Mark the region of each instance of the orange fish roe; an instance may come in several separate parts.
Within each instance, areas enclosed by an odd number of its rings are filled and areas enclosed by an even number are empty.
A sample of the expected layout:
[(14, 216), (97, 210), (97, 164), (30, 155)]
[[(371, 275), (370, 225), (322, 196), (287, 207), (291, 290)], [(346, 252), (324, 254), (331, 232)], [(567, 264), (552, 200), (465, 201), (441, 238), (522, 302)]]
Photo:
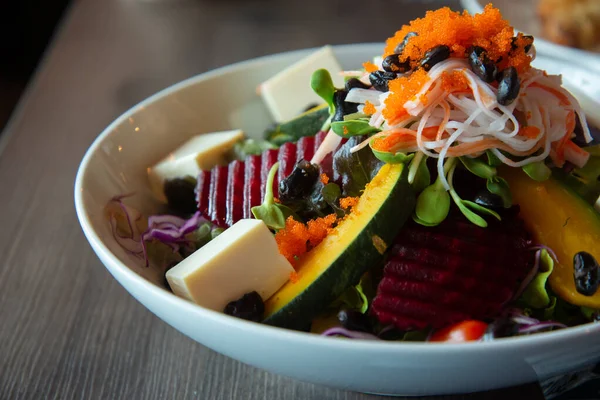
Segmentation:
[(373, 63), (369, 61), (363, 63), (363, 67), (365, 70), (366, 71), (370, 73), (370, 72), (374, 72), (378, 70), (378, 67)]
[(296, 257), (306, 253), (306, 245), (309, 239), (309, 235), (307, 227), (302, 223), (297, 221), (291, 216), (287, 218), (284, 228), (278, 231), (275, 235), (275, 239), (277, 243), (279, 251), (293, 266), (296, 261)]
[(464, 92), (469, 90), (469, 85), (467, 79), (462, 71), (452, 71), (451, 73), (443, 72), (441, 79), (441, 85), (442, 89), (448, 93)]
[(416, 96), (420, 91), (423, 85), (430, 79), (426, 71), (419, 69), (409, 75), (400, 77), (389, 82), (390, 95), (385, 99), (385, 107), (382, 112), (384, 117), (389, 121), (402, 116), (406, 114), (406, 110), (404, 109), (404, 105), (407, 101), (414, 100)]
[(401, 61), (411, 60), (411, 67), (416, 67), (426, 51), (438, 45), (448, 45), (451, 50), (451, 56), (455, 57), (464, 58), (467, 49), (474, 45), (485, 48), (489, 59), (497, 61), (501, 59), (505, 66), (515, 66), (520, 74), (530, 68), (531, 59), (525, 54), (524, 47), (531, 43), (530, 39), (522, 37), (513, 44), (514, 30), (507, 21), (503, 19), (500, 11), (489, 4), (481, 14), (471, 15), (467, 12), (460, 13), (452, 11), (447, 7), (427, 12), (424, 18), (416, 19), (409, 24), (404, 26), (387, 40), (383, 57), (393, 54), (396, 48), (410, 31), (418, 34), (410, 38), (400, 58)]
[(340, 207), (344, 209), (348, 209), (352, 208), (358, 203), (359, 197), (347, 197), (339, 199)]
[(329, 233), (334, 225), (337, 221), (337, 218), (335, 214), (331, 214), (324, 217), (315, 219), (313, 220), (309, 220), (307, 224), (310, 237), (309, 240), (310, 245), (313, 247), (317, 246)]
[(403, 147), (406, 143), (413, 144), (415, 140), (414, 136), (406, 134), (390, 134), (390, 135), (378, 137), (374, 139), (371, 145), (373, 149), (380, 151), (389, 152), (393, 150), (398, 147)]
[(519, 128), (519, 135), (523, 136), (529, 139), (533, 139), (537, 137), (539, 135), (540, 131), (541, 130), (537, 127), (533, 126), (528, 126), (524, 127)]
[(348, 135), (349, 131), (347, 126), (343, 126), (343, 133), (344, 135)]
[(365, 103), (363, 110), (363, 113), (367, 115), (372, 115), (376, 112), (376, 108), (375, 107), (371, 102), (367, 100)]
[(329, 177), (324, 173), (323, 172), (320, 176), (320, 181), (325, 185), (329, 183)]
[(324, 217), (309, 221), (306, 225), (301, 222), (297, 221), (291, 216), (287, 218), (284, 228), (278, 231), (275, 236), (279, 251), (292, 265), (296, 264), (298, 258), (303, 255), (312, 248), (318, 245), (327, 235), (337, 221), (336, 215), (332, 214)]

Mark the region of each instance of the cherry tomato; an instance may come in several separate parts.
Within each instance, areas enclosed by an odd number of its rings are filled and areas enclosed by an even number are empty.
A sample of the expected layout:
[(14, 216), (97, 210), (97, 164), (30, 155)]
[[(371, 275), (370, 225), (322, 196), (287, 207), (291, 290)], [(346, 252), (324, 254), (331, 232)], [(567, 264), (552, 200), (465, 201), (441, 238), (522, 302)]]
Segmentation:
[(483, 336), (487, 328), (487, 324), (483, 322), (474, 320), (467, 320), (444, 328), (437, 331), (431, 336), (430, 341), (435, 342), (446, 342), (455, 343), (478, 340)]

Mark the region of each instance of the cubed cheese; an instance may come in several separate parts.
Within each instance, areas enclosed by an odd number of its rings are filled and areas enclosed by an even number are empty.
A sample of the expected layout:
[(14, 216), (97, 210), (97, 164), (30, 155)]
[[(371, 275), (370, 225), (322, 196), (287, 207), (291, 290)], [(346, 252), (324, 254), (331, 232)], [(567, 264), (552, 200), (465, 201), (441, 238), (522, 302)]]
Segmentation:
[(191, 176), (196, 178), (201, 170), (209, 170), (218, 165), (226, 163), (225, 154), (233, 147), (235, 143), (243, 139), (245, 133), (241, 130), (233, 130), (197, 135), (189, 140), (154, 166), (148, 170), (149, 177), (151, 188), (156, 197), (161, 201), (166, 202), (166, 198), (163, 191), (164, 181), (180, 177)]
[(344, 79), (340, 74), (341, 68), (330, 46), (326, 46), (282, 71), (260, 85), (259, 90), (275, 121), (280, 122), (288, 121), (301, 113), (310, 104), (324, 102), (319, 96), (315, 94), (310, 85), (311, 75), (315, 70), (323, 68), (328, 70), (336, 87), (344, 87)]
[(171, 288), (175, 294), (212, 310), (222, 311), (228, 303), (238, 299), (248, 292), (257, 291), (263, 300), (267, 299), (288, 281), (293, 268), (286, 258), (280, 254), (274, 237), (262, 220), (242, 219), (168, 271), (165, 276)]

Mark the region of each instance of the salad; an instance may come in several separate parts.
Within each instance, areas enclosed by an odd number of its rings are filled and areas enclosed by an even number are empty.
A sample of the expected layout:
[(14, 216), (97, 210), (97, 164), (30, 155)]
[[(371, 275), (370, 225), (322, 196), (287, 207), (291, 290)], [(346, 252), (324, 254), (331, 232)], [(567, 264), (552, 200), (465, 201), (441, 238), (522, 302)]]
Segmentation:
[[(359, 70), (342, 71), (328, 47), (310, 56), (258, 88), (278, 122), (265, 131), (264, 140), (248, 139), (241, 130), (203, 134), (191, 139), (148, 170), (152, 188), (165, 207), (160, 214), (147, 217), (127, 205), (127, 195), (114, 197), (105, 208), (116, 240), (132, 255), (165, 272), (166, 285), (177, 295), (214, 310), (256, 322), (325, 335), (370, 340), (427, 341), (456, 341), (489, 340), (559, 329), (600, 320), (600, 246), (600, 150), (597, 130), (589, 124), (577, 100), (562, 86), (561, 78), (531, 66), (535, 56), (534, 38), (515, 31), (490, 4), (481, 14), (456, 13), (445, 7), (403, 26), (386, 41), (382, 55), (366, 61)], [(303, 107), (282, 106), (276, 82), (286, 81), (301, 89), (286, 97)]]

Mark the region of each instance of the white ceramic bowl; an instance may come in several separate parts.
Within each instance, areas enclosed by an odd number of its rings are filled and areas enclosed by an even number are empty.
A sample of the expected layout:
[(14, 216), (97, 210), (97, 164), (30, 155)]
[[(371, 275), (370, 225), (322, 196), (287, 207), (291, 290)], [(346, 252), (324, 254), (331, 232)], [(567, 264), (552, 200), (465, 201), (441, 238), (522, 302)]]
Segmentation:
[[(129, 199), (131, 205), (150, 213), (155, 207), (147, 183), (146, 168), (193, 134), (237, 127), (259, 134), (270, 121), (255, 88), (261, 82), (307, 54), (311, 50), (303, 50), (251, 60), (203, 74), (164, 90), (129, 110), (104, 130), (90, 148), (82, 161), (75, 184), (75, 200), (78, 217), (84, 232), (95, 252), (113, 276), (138, 300), (161, 319), (193, 339), (221, 353), (251, 365), (305, 381), (358, 391), (385, 394), (424, 395), (478, 391), (529, 382), (572, 369), (600, 358), (600, 325), (586, 325), (555, 332), (483, 343), (455, 344), (376, 342), (321, 337), (317, 335), (285, 330), (245, 321), (206, 309), (175, 296), (163, 286), (163, 277), (158, 270), (141, 266), (140, 261), (127, 254), (113, 239), (109, 225), (103, 215), (103, 207), (113, 195), (132, 192), (137, 194)], [(344, 68), (356, 68), (382, 50), (382, 45), (367, 44), (335, 47), (335, 52)]]

